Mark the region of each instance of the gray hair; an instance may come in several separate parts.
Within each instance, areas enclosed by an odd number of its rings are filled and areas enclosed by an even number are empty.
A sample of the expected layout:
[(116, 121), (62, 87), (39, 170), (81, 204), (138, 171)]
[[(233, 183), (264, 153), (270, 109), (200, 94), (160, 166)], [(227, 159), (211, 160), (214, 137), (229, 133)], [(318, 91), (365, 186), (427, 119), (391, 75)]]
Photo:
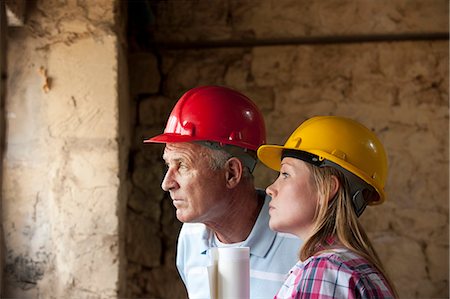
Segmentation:
[[(222, 169), (225, 167), (225, 163), (231, 158), (234, 156), (222, 149), (214, 149), (210, 147), (206, 146), (205, 147), (206, 151), (207, 150), (209, 161), (210, 166), (212, 170), (217, 170)], [(243, 168), (243, 172), (242, 177), (245, 179), (252, 179), (253, 181), (253, 175), (248, 167), (247, 168), (239, 157), (236, 157), (240, 160), (244, 167)]]

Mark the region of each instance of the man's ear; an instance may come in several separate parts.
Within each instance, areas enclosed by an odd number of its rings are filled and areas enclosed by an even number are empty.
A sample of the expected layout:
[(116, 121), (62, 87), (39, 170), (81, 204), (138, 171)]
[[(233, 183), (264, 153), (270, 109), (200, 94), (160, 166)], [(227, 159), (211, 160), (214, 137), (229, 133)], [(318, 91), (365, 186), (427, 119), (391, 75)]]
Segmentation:
[(331, 178), (330, 194), (328, 200), (330, 200), (334, 198), (336, 194), (339, 189), (340, 185), (340, 182), (338, 178), (334, 175), (332, 175)]
[(231, 157), (226, 163), (225, 169), (226, 173), (225, 172), (226, 178), (226, 184), (229, 189), (234, 188), (240, 181), (242, 177), (243, 170), (243, 166), (241, 161), (237, 158), (235, 157)]

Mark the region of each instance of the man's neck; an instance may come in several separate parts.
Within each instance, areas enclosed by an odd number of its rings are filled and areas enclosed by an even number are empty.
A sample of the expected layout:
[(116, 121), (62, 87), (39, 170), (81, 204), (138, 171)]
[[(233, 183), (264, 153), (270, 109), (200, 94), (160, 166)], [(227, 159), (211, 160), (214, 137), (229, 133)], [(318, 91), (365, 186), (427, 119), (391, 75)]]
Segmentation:
[(221, 218), (217, 221), (209, 223), (205, 223), (206, 226), (213, 230), (217, 238), (223, 243), (236, 243), (244, 241), (248, 237), (254, 226), (264, 202), (264, 198), (258, 198), (258, 195), (254, 189), (240, 194), (235, 194), (231, 200), (229, 208), (225, 211)]

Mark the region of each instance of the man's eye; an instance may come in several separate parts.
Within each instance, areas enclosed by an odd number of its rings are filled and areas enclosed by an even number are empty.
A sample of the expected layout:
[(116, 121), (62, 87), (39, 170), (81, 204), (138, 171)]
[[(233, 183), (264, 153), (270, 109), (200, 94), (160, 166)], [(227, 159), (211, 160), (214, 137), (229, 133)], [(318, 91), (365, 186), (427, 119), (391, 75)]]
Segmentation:
[(285, 178), (289, 177), (289, 174), (285, 172), (280, 172), (280, 177)]

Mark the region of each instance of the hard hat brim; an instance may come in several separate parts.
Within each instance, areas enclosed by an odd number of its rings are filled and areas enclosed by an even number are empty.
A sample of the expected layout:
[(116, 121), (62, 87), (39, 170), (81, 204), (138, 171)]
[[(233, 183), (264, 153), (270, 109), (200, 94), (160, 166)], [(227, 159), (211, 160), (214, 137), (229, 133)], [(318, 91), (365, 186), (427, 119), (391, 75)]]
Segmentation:
[(176, 143), (187, 142), (208, 141), (217, 142), (217, 143), (233, 145), (241, 148), (253, 151), (257, 150), (253, 144), (247, 143), (240, 141), (239, 144), (232, 140), (224, 139), (222, 140), (218, 138), (209, 140), (210, 139), (198, 138), (187, 135), (183, 135), (171, 133), (164, 133), (159, 135), (158, 135), (143, 141), (143, 143)]
[[(283, 150), (290, 149), (298, 151), (303, 151), (296, 148), (294, 148), (276, 145), (263, 145), (258, 148), (257, 154), (258, 158), (263, 164), (272, 169), (279, 172), (281, 167), (281, 162), (282, 158)], [(384, 190), (381, 190), (372, 184), (371, 184), (369, 179), (362, 173), (349, 164), (344, 161), (340, 161), (341, 164), (344, 164), (344, 168), (349, 170), (356, 174), (363, 180), (367, 183), (374, 187), (379, 195), (379, 200), (369, 203), (369, 205), (377, 205), (383, 203), (385, 200), (385, 195)], [(313, 154), (317, 154), (320, 156), (324, 156), (325, 159), (329, 159), (329, 155), (323, 152), (319, 154), (312, 151)], [(332, 161), (332, 159), (329, 160)]]
[(158, 135), (143, 141), (145, 143), (170, 143), (187, 142), (200, 141), (200, 139), (196, 139), (195, 137), (184, 135), (168, 133), (165, 133)]
[(287, 148), (283, 147), (285, 146), (273, 145), (264, 145), (260, 146), (257, 152), (258, 159), (265, 165), (270, 168), (276, 171), (280, 171), (281, 165), (281, 159), (282, 151)]

